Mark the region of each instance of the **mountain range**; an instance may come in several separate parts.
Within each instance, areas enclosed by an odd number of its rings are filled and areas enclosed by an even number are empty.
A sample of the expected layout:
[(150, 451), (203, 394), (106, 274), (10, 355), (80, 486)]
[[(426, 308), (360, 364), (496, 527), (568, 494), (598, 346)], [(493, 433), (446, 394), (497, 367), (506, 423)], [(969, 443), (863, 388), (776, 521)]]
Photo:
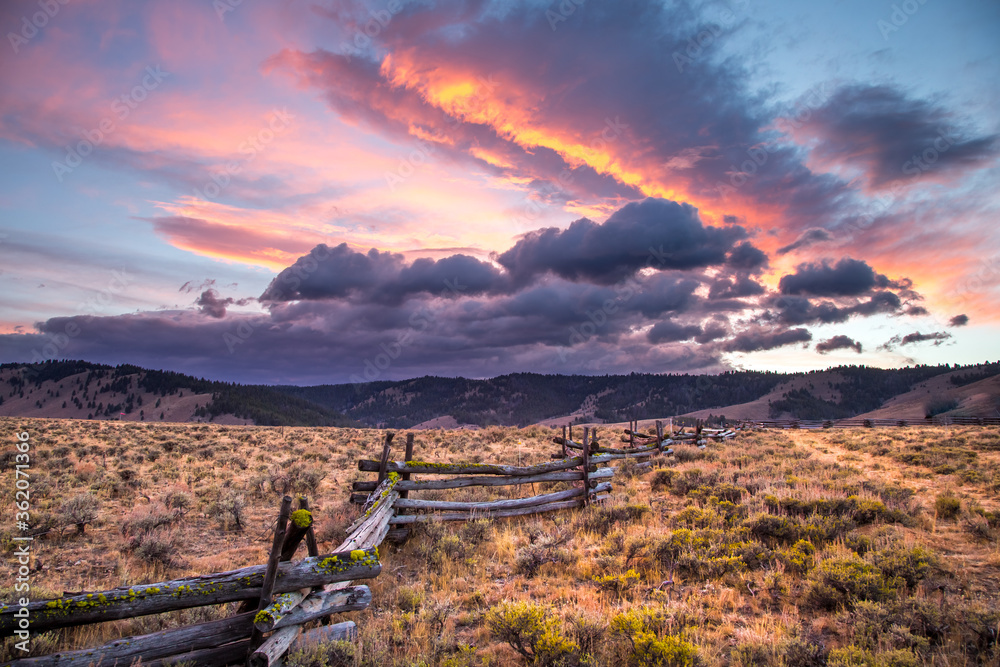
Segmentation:
[(821, 419), (860, 417), (917, 419), (933, 415), (1000, 416), (1000, 364), (917, 366), (894, 369), (847, 366), (805, 373), (732, 371), (716, 375), (633, 374), (596, 376), (519, 373), (484, 379), (425, 377), (399, 381), (305, 386), (240, 385), (125, 364), (116, 366), (64, 360), (33, 364), (11, 363), (0, 365), (0, 416), (188, 422), (203, 421), (232, 424), (377, 427), (386, 428), (446, 428), (511, 425), (625, 422), (629, 420), (681, 416), (718, 420), (786, 418)]

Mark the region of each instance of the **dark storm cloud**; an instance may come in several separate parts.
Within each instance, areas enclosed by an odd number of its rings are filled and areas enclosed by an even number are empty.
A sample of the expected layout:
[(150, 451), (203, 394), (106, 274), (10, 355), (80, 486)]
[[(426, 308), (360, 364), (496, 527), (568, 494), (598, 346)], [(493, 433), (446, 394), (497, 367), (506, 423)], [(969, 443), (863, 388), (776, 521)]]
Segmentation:
[(752, 273), (757, 273), (768, 267), (768, 257), (765, 253), (748, 242), (744, 242), (735, 247), (730, 254), (727, 263), (728, 266), (737, 271)]
[(773, 295), (766, 303), (775, 310), (766, 316), (787, 325), (819, 324), (842, 323), (854, 315), (869, 316), (877, 314), (899, 314), (904, 303), (896, 293), (885, 291), (874, 292), (868, 299), (856, 299), (849, 305), (838, 305), (830, 301), (814, 301), (806, 297), (790, 295)]
[(926, 100), (912, 98), (892, 86), (855, 84), (842, 87), (820, 108), (815, 111), (805, 125), (805, 130), (826, 139), (815, 148), (817, 157), (864, 166), (872, 186), (879, 187), (912, 177), (931, 170), (956, 171), (978, 166), (996, 154), (997, 135), (976, 135), (959, 128), (948, 111)]
[(361, 298), (387, 303), (396, 303), (411, 296), (423, 293), (434, 296), (472, 296), (500, 290), (503, 282), (500, 272), (491, 265), (466, 255), (454, 255), (440, 259), (419, 258), (407, 265), (402, 255), (370, 249), (366, 254), (354, 251), (345, 243), (333, 248), (320, 244), (278, 275), (259, 298), (263, 301), (276, 301)]
[(647, 333), (647, 338), (650, 343), (655, 344), (666, 342), (673, 342), (689, 340), (694, 338), (702, 334), (702, 330), (700, 326), (694, 325), (682, 325), (670, 320), (658, 322)]
[(939, 346), (948, 340), (952, 338), (952, 334), (945, 332), (934, 332), (926, 334), (918, 332), (914, 332), (903, 336), (895, 335), (878, 349), (890, 351), (898, 347), (931, 341), (934, 346)]
[(228, 307), (234, 303), (235, 299), (231, 298), (219, 299), (219, 293), (214, 289), (207, 289), (201, 293), (196, 303), (200, 308), (200, 311), (204, 314), (214, 318), (221, 318), (225, 317)]
[(969, 323), (969, 318), (966, 314), (961, 314), (953, 317), (949, 320), (949, 325), (953, 327), (958, 327), (965, 326)]
[[(570, 280), (583, 280), (604, 284), (617, 282), (646, 267), (661, 269), (693, 269), (722, 264), (736, 242), (746, 238), (747, 232), (740, 226), (717, 228), (703, 226), (694, 207), (667, 200), (652, 198), (624, 205), (601, 225), (585, 218), (575, 221), (567, 229), (549, 228), (528, 233), (510, 249), (497, 256), (497, 261), (507, 269), (515, 284), (523, 285), (548, 272)], [(758, 266), (761, 260), (756, 249), (750, 246), (740, 251), (739, 261)]]
[(822, 341), (816, 345), (816, 351), (821, 354), (825, 354), (832, 351), (840, 349), (852, 349), (859, 354), (862, 353), (862, 344), (845, 335), (836, 335), (827, 340)]
[(835, 297), (844, 296), (856, 296), (864, 294), (876, 287), (886, 287), (890, 285), (888, 278), (875, 272), (865, 261), (843, 258), (832, 266), (825, 260), (818, 264), (814, 263), (799, 264), (795, 273), (783, 276), (778, 283), (781, 294)]
[(813, 227), (803, 231), (794, 242), (778, 249), (777, 253), (781, 255), (800, 249), (809, 247), (817, 243), (826, 242), (833, 239), (832, 235), (827, 229)]
[(951, 338), (951, 334), (944, 332), (935, 332), (927, 334), (923, 334), (919, 332), (904, 335), (899, 343), (901, 346), (926, 341), (934, 341), (934, 345), (938, 345), (942, 342)]
[[(223, 296), (206, 281), (193, 310), (108, 317), (54, 318), (38, 326), (38, 334), (0, 336), (0, 352), (10, 359), (37, 360), (38, 350), (55, 346), (53, 354), (117, 363), (124, 361), (243, 381), (296, 382), (410, 377), (429, 373), (490, 375), (527, 370), (554, 372), (619, 372), (641, 366), (666, 371), (724, 368), (719, 355), (767, 350), (812, 340), (812, 334), (801, 325), (843, 322), (852, 316), (899, 315), (919, 297), (906, 279), (891, 281), (860, 260), (804, 264), (781, 280), (782, 293), (770, 291), (752, 276), (767, 263), (767, 255), (747, 242), (748, 231), (738, 225), (719, 228), (703, 225), (694, 207), (660, 199), (647, 199), (623, 206), (602, 225), (582, 218), (565, 230), (543, 229), (527, 234), (492, 263), (462, 254), (410, 260), (396, 253), (319, 244), (276, 276), (259, 299), (267, 304), (266, 314), (230, 313), (229, 308), (250, 301)], [(913, 335), (895, 341), (902, 346), (921, 340), (941, 341), (948, 334)], [(816, 346), (820, 354), (835, 348), (842, 339), (835, 337)]]
[(809, 342), (812, 338), (812, 334), (803, 328), (776, 330), (771, 330), (755, 327), (739, 333), (723, 343), (723, 350), (730, 352), (741, 352), (745, 353), (772, 349), (794, 343)]
[(740, 277), (736, 279), (724, 278), (717, 279), (710, 285), (709, 295), (709, 299), (733, 299), (761, 295), (766, 291), (765, 287), (748, 277)]

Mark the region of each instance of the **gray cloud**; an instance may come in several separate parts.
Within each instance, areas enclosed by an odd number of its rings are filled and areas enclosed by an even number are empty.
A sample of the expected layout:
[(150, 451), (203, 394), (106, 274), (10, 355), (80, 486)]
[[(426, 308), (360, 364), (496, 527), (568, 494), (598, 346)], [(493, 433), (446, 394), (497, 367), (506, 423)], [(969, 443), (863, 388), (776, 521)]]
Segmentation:
[(816, 346), (816, 351), (821, 354), (825, 354), (832, 351), (840, 349), (852, 349), (859, 354), (863, 352), (861, 343), (856, 341), (845, 335), (836, 335), (824, 341), (819, 342)]

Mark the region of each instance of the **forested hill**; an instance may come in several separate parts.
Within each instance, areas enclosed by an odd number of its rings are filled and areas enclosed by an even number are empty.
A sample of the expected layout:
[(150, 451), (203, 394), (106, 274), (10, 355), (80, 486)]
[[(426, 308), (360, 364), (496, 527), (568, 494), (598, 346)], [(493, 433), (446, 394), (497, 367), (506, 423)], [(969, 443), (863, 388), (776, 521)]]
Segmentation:
[[(479, 380), (427, 376), (410, 380), (303, 387), (291, 386), (240, 385), (129, 365), (109, 366), (80, 361), (51, 361), (38, 364), (0, 364), (0, 415), (158, 421), (212, 421), (266, 425), (410, 427), (435, 420), (471, 425), (526, 425), (554, 419), (594, 422), (620, 422), (635, 418), (666, 417), (692, 413), (737, 418), (756, 410), (754, 418), (785, 416), (823, 419), (849, 417), (881, 409), (905, 396), (911, 411), (926, 409), (936, 413), (955, 409), (963, 401), (978, 406), (991, 405), (976, 388), (1000, 374), (1000, 364), (921, 366), (893, 369), (847, 366), (819, 372), (792, 374), (738, 370), (717, 375), (680, 375), (633, 373), (629, 375), (575, 376), (517, 373)], [(952, 390), (963, 394), (931, 402)]]
[(253, 423), (259, 425), (350, 426), (360, 425), (341, 414), (319, 405), (263, 385), (246, 385), (208, 380), (170, 371), (152, 370), (126, 364), (115, 367), (83, 361), (49, 361), (36, 364), (0, 364), (0, 415), (96, 419), (118, 419), (142, 421), (204, 421), (221, 420), (233, 423)]
[(459, 423), (476, 424), (525, 425), (572, 414), (578, 421), (620, 422), (634, 418), (663, 417), (713, 409), (715, 415), (727, 415), (726, 408), (753, 402), (795, 379), (836, 378), (836, 397), (822, 397), (811, 394), (806, 383), (803, 388), (775, 398), (785, 402), (770, 408), (771, 413), (803, 411), (801, 418), (835, 418), (852, 416), (876, 409), (893, 397), (906, 392), (927, 379), (951, 372), (952, 383), (971, 382), (1000, 373), (1000, 365), (991, 364), (963, 367), (947, 365), (883, 369), (856, 366), (842, 367), (819, 372), (790, 374), (750, 371), (729, 372), (718, 375), (686, 375), (642, 374), (594, 376), (572, 376), (519, 373), (481, 380), (457, 378), (426, 377), (396, 382), (383, 381), (364, 384), (303, 387), (282, 386), (275, 389), (318, 404), (368, 424), (402, 429), (448, 414)]

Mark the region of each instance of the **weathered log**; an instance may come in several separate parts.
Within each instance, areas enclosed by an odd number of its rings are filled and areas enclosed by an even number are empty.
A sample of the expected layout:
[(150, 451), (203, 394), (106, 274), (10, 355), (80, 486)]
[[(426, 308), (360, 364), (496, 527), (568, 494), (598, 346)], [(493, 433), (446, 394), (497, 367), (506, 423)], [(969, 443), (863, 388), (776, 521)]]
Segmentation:
[(410, 515), (397, 515), (391, 519), (391, 523), (395, 525), (425, 522), (442, 521), (465, 521), (485, 518), (488, 519), (518, 516), (555, 511), (583, 506), (582, 498), (572, 500), (516, 509), (500, 510), (492, 512), (470, 512)]
[(280, 551), (279, 560), (283, 562), (290, 560), (293, 556), (299, 545), (306, 537), (313, 524), (313, 518), (310, 512), (304, 509), (300, 509), (295, 512), (291, 513), (289, 522)]
[(651, 450), (641, 451), (632, 451), (618, 450), (617, 453), (603, 453), (600, 455), (607, 457), (607, 460), (614, 460), (646, 458), (657, 456), (660, 452), (657, 448)]
[[(583, 450), (583, 445), (569, 438), (552, 437), (552, 441), (556, 444), (560, 444), (564, 446), (564, 448), (569, 448), (577, 450)], [(600, 446), (599, 441), (596, 446)], [(594, 446), (593, 444), (590, 446)]]
[(375, 487), (372, 491), (362, 508), (362, 515), (355, 520), (346, 530), (350, 533), (357, 529), (360, 525), (366, 521), (368, 517), (378, 509), (386, 504), (392, 504), (398, 496), (398, 490), (394, 487), (399, 483), (400, 478), (397, 474), (393, 473)]
[(377, 472), (379, 473), (378, 480), (380, 483), (386, 479), (387, 471), (387, 463), (390, 455), (391, 443), (395, 434), (389, 431), (385, 437), (385, 441)]
[[(657, 446), (641, 447), (637, 447), (633, 449), (626, 449), (603, 447), (599, 446), (595, 448), (592, 446), (590, 452), (595, 452), (599, 455), (608, 454), (612, 455), (626, 453), (632, 454), (650, 452), (655, 452), (658, 448)], [(582, 450), (584, 445), (571, 441), (566, 440), (565, 446), (575, 449)], [(552, 440), (559, 441), (559, 437)], [(592, 462), (595, 457), (592, 455)]]
[[(407, 473), (436, 474), (463, 474), (484, 475), (529, 476), (568, 469), (581, 465), (582, 460), (573, 463), (573, 459), (564, 459), (557, 461), (543, 463), (531, 466), (519, 466), (499, 464), (469, 463), (434, 463), (418, 461), (396, 461), (387, 463), (388, 472)], [(378, 462), (367, 460), (358, 460), (358, 470), (370, 472), (377, 470)]]
[[(393, 505), (397, 508), (445, 511), (487, 511), (527, 507), (565, 500), (583, 495), (583, 488), (574, 488), (567, 490), (525, 498), (492, 501), (474, 502), (435, 501), (415, 499), (400, 499)], [(606, 482), (595, 488), (602, 491), (611, 489), (610, 483)]]
[[(177, 666), (190, 667), (217, 667), (221, 665), (229, 665), (235, 663), (243, 663), (245, 659), (249, 645), (249, 639), (215, 648), (203, 649), (179, 654), (175, 654), (165, 658), (149, 661), (143, 660), (142, 667), (173, 667)], [(111, 667), (102, 662), (100, 667)]]
[(260, 631), (265, 632), (293, 625), (300, 625), (310, 621), (337, 613), (343, 613), (365, 609), (370, 605), (372, 598), (370, 590), (367, 586), (355, 586), (332, 591), (321, 591), (312, 593), (299, 604), (293, 608), (273, 618), (261, 618), (259, 614), (254, 624)]
[[(275, 581), (286, 535), (288, 521), (291, 511), (292, 498), (284, 495), (274, 533), (272, 547), (270, 551), (259, 600), (255, 611), (260, 612), (270, 605)], [(253, 651), (259, 644), (262, 639), (262, 635), (255, 627), (251, 631), (249, 651)]]
[(352, 621), (347, 621), (328, 626), (315, 628), (305, 631), (293, 643), (291, 647), (293, 649), (303, 648), (311, 644), (337, 641), (352, 640), (356, 639), (357, 635), (356, 624)]
[[(556, 481), (578, 481), (584, 479), (581, 471), (560, 471), (537, 475), (522, 477), (483, 476), (477, 477), (462, 477), (423, 481), (413, 480), (406, 482), (399, 481), (395, 487), (401, 491), (435, 490), (461, 488), (472, 486), (499, 486)], [(375, 482), (354, 482), (353, 491), (369, 491), (374, 488)], [(593, 465), (598, 458), (601, 462), (606, 462), (618, 458), (625, 458), (608, 455), (608, 457), (590, 457)], [(611, 477), (611, 474), (605, 474), (603, 469), (599, 469), (590, 474), (591, 478)], [(576, 464), (582, 465), (582, 461)]]
[[(39, 632), (55, 628), (92, 623), (249, 599), (260, 599), (266, 565), (257, 565), (236, 570), (164, 582), (32, 602), (27, 607), (33, 631)], [(336, 553), (280, 564), (273, 591), (282, 593), (331, 582), (347, 581), (376, 577), (381, 569), (376, 548), (361, 551)], [(18, 625), (14, 613), (22, 607), (0, 604), (0, 636), (10, 636)]]
[[(91, 664), (112, 665), (130, 665), (135, 658), (142, 657), (144, 666), (147, 660), (170, 657), (181, 651), (188, 652), (215, 647), (244, 639), (249, 636), (253, 624), (254, 612), (246, 613), (219, 620), (137, 636), (122, 638), (94, 648), (60, 652), (48, 655), (17, 660), (7, 664), (18, 667), (64, 667), (75, 666), (84, 667)], [(247, 656), (245, 647), (241, 657)]]
[(275, 632), (249, 656), (248, 664), (252, 667), (270, 667), (278, 662), (293, 642), (302, 632), (302, 626), (290, 626)]
[(386, 502), (380, 505), (359, 525), (354, 529), (341, 545), (342, 550), (376, 547), (384, 538), (389, 528), (388, 518), (393, 514), (393, 503), (399, 496), (394, 490), (386, 498)]

